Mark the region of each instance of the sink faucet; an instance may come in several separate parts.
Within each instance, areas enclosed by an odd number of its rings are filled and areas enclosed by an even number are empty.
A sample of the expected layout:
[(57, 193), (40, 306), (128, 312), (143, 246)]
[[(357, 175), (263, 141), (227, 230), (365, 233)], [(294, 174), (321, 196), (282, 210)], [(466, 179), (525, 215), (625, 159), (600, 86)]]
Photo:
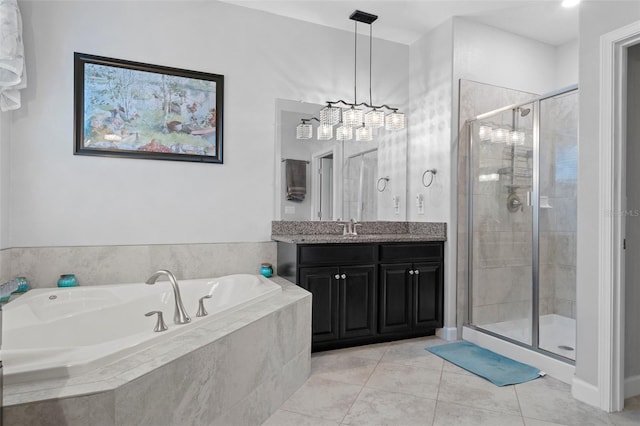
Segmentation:
[(191, 319), (188, 314), (187, 314), (183, 305), (177, 281), (174, 275), (170, 271), (166, 270), (157, 270), (145, 283), (150, 285), (155, 284), (156, 280), (162, 275), (167, 276), (169, 280), (173, 289), (175, 306), (174, 321), (177, 324), (185, 324), (191, 321)]
[(341, 224), (343, 227), (343, 236), (358, 236), (356, 227), (362, 225), (356, 221), (356, 220), (352, 218), (347, 222)]

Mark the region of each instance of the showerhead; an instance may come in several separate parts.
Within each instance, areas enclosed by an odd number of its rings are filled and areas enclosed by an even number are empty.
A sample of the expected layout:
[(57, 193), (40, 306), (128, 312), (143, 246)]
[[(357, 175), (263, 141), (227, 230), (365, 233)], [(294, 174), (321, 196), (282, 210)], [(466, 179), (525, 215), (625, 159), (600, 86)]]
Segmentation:
[(531, 108), (520, 108), (522, 107), (518, 108), (518, 109), (520, 113), (521, 117), (525, 117), (526, 116), (531, 112)]

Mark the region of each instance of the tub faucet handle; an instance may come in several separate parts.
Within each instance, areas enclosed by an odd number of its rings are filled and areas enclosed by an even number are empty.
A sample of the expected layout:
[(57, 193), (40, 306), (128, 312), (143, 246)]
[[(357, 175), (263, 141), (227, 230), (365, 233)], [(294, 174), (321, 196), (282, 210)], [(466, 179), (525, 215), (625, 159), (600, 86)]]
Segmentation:
[(208, 315), (208, 313), (205, 308), (204, 305), (204, 299), (208, 299), (212, 297), (211, 295), (205, 295), (199, 299), (199, 305), (198, 310), (196, 316), (199, 317), (203, 317)]
[(148, 317), (158, 313), (157, 322), (155, 328), (154, 327), (154, 332), (159, 332), (166, 331), (168, 328), (166, 324), (163, 319), (163, 315), (162, 311), (151, 311), (147, 313), (144, 315)]

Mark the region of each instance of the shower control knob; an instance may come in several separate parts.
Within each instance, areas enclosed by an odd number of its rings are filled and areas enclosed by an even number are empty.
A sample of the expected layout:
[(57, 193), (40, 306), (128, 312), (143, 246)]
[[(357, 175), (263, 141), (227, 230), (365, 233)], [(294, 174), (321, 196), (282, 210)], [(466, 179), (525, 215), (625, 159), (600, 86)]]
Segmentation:
[(341, 277), (342, 279), (346, 279), (346, 274), (342, 274)]
[(415, 275), (419, 275), (420, 271), (417, 269), (414, 271)]
[(333, 277), (337, 280), (340, 279), (340, 275), (338, 274), (337, 274)]
[(412, 275), (414, 274), (414, 271), (413, 270), (409, 270), (409, 274)]

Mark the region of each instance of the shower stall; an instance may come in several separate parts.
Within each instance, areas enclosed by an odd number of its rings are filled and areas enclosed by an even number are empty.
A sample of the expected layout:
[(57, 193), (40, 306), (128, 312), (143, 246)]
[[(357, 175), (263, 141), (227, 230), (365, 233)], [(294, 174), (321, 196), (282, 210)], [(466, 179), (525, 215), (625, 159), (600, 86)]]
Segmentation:
[(468, 283), (466, 327), (473, 330), (570, 364), (575, 361), (576, 241), (576, 215), (578, 128), (578, 87), (571, 87), (519, 105), (514, 105), (481, 115), (467, 122), (469, 139), (468, 171)]
[(345, 210), (344, 215), (345, 218), (352, 218), (358, 221), (373, 221), (377, 220), (377, 193), (375, 184), (378, 176), (378, 150), (376, 148), (350, 155), (347, 159), (344, 182), (344, 206)]

